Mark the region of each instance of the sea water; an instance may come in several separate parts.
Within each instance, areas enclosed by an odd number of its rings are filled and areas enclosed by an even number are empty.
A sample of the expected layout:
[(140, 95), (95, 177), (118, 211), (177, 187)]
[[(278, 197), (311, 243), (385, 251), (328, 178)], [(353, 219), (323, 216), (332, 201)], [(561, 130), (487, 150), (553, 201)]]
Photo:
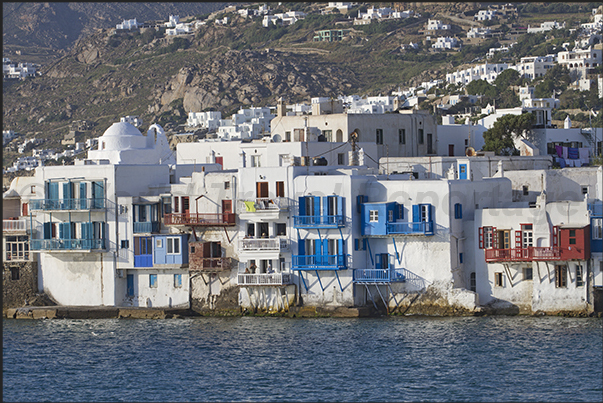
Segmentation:
[(39, 401), (83, 402), (92, 401), (161, 402), (195, 401), (395, 402), (400, 401), (484, 402), (493, 401), (546, 402), (603, 401), (602, 349), (603, 320), (597, 318), (531, 317), (490, 316), (441, 318), (399, 317), (349, 319), (301, 319), (254, 317), (147, 320), (110, 319), (92, 320), (3, 320), (3, 400), (16, 402)]

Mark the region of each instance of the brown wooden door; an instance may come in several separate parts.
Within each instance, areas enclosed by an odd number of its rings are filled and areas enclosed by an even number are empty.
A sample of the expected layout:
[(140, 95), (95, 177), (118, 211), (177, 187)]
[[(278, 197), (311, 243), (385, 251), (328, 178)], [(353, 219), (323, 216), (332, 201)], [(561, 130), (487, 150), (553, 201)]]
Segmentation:
[(189, 198), (188, 196), (184, 196), (180, 199), (182, 199), (182, 213), (186, 216), (190, 215), (189, 214), (190, 209)]
[(454, 156), (454, 144), (449, 144), (449, 148), (448, 153), (449, 151), (449, 156)]
[(284, 182), (280, 181), (277, 181), (276, 184), (276, 197), (283, 197), (285, 196), (284, 191)]
[(224, 223), (234, 223), (234, 214), (232, 214), (232, 200), (222, 200), (222, 210), (223, 216), (222, 218)]

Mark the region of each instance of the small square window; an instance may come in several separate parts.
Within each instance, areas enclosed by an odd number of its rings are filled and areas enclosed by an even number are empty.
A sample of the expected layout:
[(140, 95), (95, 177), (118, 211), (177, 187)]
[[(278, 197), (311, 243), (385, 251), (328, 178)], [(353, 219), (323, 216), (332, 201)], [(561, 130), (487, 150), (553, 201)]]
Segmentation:
[(344, 165), (345, 161), (344, 157), (344, 153), (338, 153), (338, 165)]
[(529, 191), (528, 186), (523, 186), (522, 189), (523, 195), (525, 196), (529, 195)]
[(562, 288), (567, 287), (567, 266), (563, 265), (559, 265), (555, 266), (555, 283), (557, 288)]
[(533, 268), (531, 267), (525, 267), (523, 271), (524, 279), (525, 280), (532, 280), (533, 278)]
[(11, 269), (10, 267), (11, 275), (11, 280), (15, 280), (15, 281), (20, 279), (20, 276), (19, 267), (12, 267)]
[(275, 224), (276, 234), (278, 236), (286, 236), (286, 224), (284, 223), (277, 223)]
[(459, 253), (459, 263), (462, 264), (464, 259), (463, 254), (464, 253)]
[(584, 285), (583, 273), (583, 269), (582, 265), (576, 265), (576, 287), (583, 287)]
[(128, 249), (129, 247), (129, 240), (121, 240), (121, 249)]
[(156, 248), (162, 248), (162, 239), (156, 239)]
[(35, 194), (36, 193), (35, 186), (36, 185), (31, 185), (31, 186), (30, 190), (31, 194)]
[(587, 194), (588, 192), (588, 187), (584, 186), (583, 188), (582, 186), (582, 194)]
[(230, 183), (229, 181), (225, 181), (224, 184), (224, 188), (225, 190), (230, 189)]
[(378, 210), (370, 210), (369, 213), (369, 222), (377, 222), (379, 221), (378, 214)]

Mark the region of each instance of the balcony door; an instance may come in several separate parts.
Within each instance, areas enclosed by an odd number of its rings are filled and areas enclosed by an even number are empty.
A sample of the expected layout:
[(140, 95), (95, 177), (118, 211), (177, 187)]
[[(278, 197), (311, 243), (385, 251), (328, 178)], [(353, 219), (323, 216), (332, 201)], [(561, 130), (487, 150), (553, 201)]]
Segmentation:
[(256, 197), (259, 198), (267, 198), (269, 197), (269, 193), (268, 182), (257, 182), (256, 185)]
[(221, 242), (204, 242), (203, 245), (203, 268), (217, 267), (221, 267), (221, 263), (220, 259), (216, 259), (221, 257)]
[(152, 254), (153, 249), (152, 241), (153, 243), (152, 237), (134, 237), (134, 267), (153, 267), (153, 263)]

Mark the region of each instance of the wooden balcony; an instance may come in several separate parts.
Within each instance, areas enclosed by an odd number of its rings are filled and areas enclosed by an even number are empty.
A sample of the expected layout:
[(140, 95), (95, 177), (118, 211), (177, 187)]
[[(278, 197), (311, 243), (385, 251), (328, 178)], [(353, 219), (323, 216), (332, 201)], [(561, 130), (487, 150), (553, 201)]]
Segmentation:
[(225, 257), (207, 258), (203, 257), (203, 258), (189, 260), (189, 271), (194, 272), (218, 272), (232, 269), (231, 268), (231, 257)]
[(24, 218), (17, 219), (3, 219), (3, 233), (22, 233), (29, 232), (30, 228), (30, 223), (28, 219)]
[(165, 225), (174, 225), (197, 226), (207, 227), (218, 226), (234, 226), (236, 223), (236, 213), (174, 213), (164, 215), (164, 221)]
[(287, 285), (292, 283), (292, 277), (290, 273), (269, 273), (259, 274), (239, 273), (237, 279), (237, 285), (242, 286), (280, 286)]
[(558, 247), (529, 247), (525, 248), (501, 249), (485, 249), (485, 261), (490, 263), (497, 262), (520, 262), (543, 261), (556, 261), (561, 260), (561, 249)]

